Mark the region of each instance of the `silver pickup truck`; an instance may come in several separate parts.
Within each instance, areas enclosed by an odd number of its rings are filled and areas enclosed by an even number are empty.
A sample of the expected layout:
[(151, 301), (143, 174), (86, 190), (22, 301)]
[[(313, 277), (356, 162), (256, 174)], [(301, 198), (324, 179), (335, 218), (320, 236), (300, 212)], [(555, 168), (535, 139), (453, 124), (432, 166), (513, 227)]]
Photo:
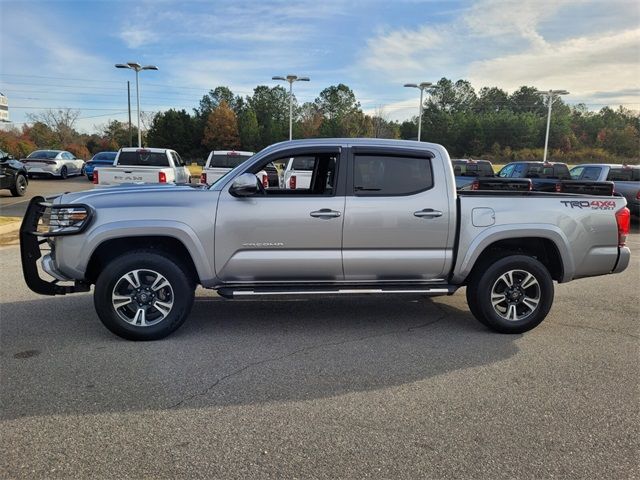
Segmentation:
[[(99, 317), (107, 328), (125, 339), (146, 340), (162, 338), (177, 329), (189, 315), (196, 285), (215, 290), (225, 298), (282, 295), (402, 294), (449, 295), (464, 285), (470, 310), (481, 323), (500, 333), (520, 333), (537, 326), (552, 308), (554, 283), (624, 271), (630, 260), (630, 250), (624, 246), (629, 229), (629, 212), (624, 198), (533, 192), (456, 192), (453, 169), (447, 151), (440, 145), (407, 141), (371, 139), (316, 139), (279, 143), (266, 148), (212, 185), (136, 185), (66, 194), (51, 198), (36, 197), (31, 201), (20, 232), (23, 273), (29, 287), (39, 294), (58, 295), (89, 290), (94, 285), (94, 302)], [(309, 188), (264, 188), (256, 176), (267, 164), (298, 157), (315, 159)], [(38, 265), (54, 279), (41, 278)]]

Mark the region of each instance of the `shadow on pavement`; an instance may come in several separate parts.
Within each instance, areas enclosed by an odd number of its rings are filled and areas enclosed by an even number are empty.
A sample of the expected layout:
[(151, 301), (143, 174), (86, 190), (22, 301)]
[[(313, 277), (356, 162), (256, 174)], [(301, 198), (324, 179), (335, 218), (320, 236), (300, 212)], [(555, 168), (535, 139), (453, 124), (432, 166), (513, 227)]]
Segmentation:
[(3, 304), (1, 321), (2, 371), (2, 418), (7, 419), (31, 416), (250, 404), (279, 401), (308, 400), (356, 392), (399, 386), (449, 372), (488, 364), (509, 358), (518, 351), (515, 341), (519, 336), (494, 335), (476, 322), (469, 313), (424, 297), (337, 297), (307, 300), (225, 300), (215, 297), (197, 298), (191, 317), (179, 331), (163, 341), (139, 343), (122, 340), (109, 333), (97, 319), (90, 294)]

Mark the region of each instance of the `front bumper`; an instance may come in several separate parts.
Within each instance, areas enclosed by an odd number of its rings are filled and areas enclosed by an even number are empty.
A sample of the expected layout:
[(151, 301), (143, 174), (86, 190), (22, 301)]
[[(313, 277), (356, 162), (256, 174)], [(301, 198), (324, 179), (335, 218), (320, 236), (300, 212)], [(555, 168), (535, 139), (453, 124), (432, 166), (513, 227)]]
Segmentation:
[(51, 253), (46, 255), (43, 261), (43, 269), (56, 278), (50, 281), (41, 278), (38, 269), (37, 262), (42, 256), (41, 245), (48, 244), (47, 238), (40, 236), (37, 232), (38, 223), (45, 210), (45, 197), (37, 196), (30, 201), (20, 229), (20, 240), (21, 260), (24, 279), (30, 289), (36, 293), (46, 295), (64, 295), (70, 293), (90, 291), (90, 286), (86, 282), (76, 280), (73, 285), (58, 285), (59, 280), (67, 280), (55, 267), (55, 257), (54, 246), (51, 247)]

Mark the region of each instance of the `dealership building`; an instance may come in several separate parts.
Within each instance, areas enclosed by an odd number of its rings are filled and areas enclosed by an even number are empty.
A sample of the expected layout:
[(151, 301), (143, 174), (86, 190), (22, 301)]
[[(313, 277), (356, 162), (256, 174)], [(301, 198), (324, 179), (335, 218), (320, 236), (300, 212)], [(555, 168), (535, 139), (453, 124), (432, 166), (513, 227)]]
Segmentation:
[(6, 96), (0, 92), (0, 122), (9, 122), (9, 115), (8, 100)]

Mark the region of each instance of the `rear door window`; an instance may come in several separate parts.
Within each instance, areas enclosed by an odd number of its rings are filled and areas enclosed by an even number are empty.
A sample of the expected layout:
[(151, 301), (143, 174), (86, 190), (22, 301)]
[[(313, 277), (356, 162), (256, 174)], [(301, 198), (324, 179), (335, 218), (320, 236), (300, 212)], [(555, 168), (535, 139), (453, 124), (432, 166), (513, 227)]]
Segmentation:
[(353, 187), (355, 195), (393, 196), (415, 194), (433, 187), (433, 179), (430, 159), (399, 156), (383, 155), (355, 155), (354, 166), (354, 182)]

